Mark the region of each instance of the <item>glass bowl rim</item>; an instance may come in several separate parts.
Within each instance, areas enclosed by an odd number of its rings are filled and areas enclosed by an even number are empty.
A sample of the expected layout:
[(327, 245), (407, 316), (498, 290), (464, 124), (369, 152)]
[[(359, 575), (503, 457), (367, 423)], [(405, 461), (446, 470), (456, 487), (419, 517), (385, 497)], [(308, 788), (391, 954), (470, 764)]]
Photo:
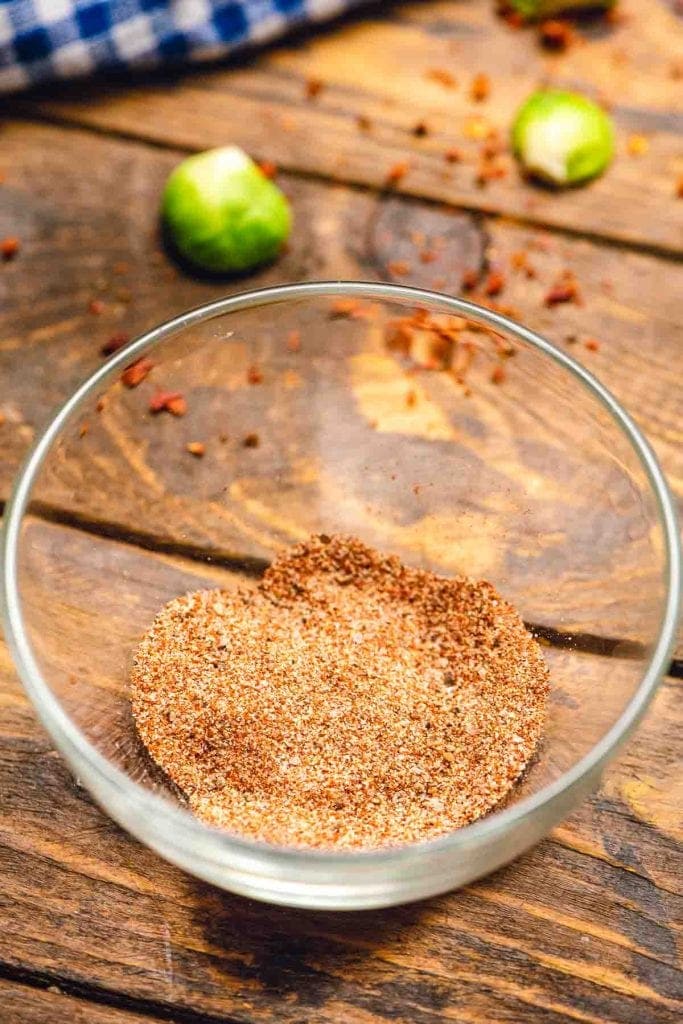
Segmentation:
[[(681, 552), (676, 508), (656, 456), (638, 427), (608, 389), (577, 361), (538, 334), (501, 314), (463, 299), (423, 289), (386, 283), (332, 280), (285, 285), (245, 291), (203, 304), (171, 319), (139, 336), (90, 375), (58, 409), (36, 440), (18, 472), (5, 511), (0, 548), (2, 621), (7, 642), (19, 675), (40, 719), (71, 766), (80, 769), (82, 763), (116, 795), (132, 800), (139, 810), (160, 824), (167, 823), (177, 848), (211, 836), (224, 851), (299, 863), (304, 859), (341, 867), (372, 862), (392, 867), (422, 852), (455, 852), (473, 842), (511, 830), (579, 785), (582, 779), (600, 770), (638, 723), (667, 668), (675, 640), (681, 600)], [(66, 422), (94, 393), (134, 359), (180, 331), (213, 318), (256, 307), (298, 300), (343, 296), (437, 306), (441, 312), (472, 318), (523, 341), (564, 368), (605, 408), (635, 452), (653, 493), (665, 542), (664, 581), (668, 591), (658, 636), (644, 675), (623, 712), (591, 750), (554, 781), (512, 805), (438, 838), (393, 847), (348, 851), (298, 849), (255, 841), (207, 826), (184, 809), (147, 790), (98, 752), (62, 707), (39, 670), (25, 630), (18, 585), (17, 562), (21, 526), (39, 470)]]

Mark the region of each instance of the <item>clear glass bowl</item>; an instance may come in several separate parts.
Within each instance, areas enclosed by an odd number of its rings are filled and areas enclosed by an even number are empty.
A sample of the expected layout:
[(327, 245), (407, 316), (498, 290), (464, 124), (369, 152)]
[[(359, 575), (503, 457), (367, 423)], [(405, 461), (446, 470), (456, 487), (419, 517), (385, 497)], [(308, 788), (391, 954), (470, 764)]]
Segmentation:
[[(272, 902), (311, 908), (367, 908), (405, 902), (460, 886), (508, 861), (539, 839), (597, 783), (602, 769), (642, 715), (669, 660), (677, 618), (680, 560), (675, 512), (655, 456), (631, 420), (607, 391), (581, 366), (540, 337), (493, 312), (445, 296), (377, 283), (316, 283), (264, 290), (223, 299), (175, 319), (135, 341), (104, 364), (60, 410), (32, 451), (19, 478), (5, 520), (3, 582), (6, 632), (19, 672), (41, 718), (77, 776), (116, 821), (168, 859), (222, 888)], [(348, 532), (419, 567), (488, 578), (515, 604), (543, 642), (553, 678), (548, 728), (537, 757), (504, 806), (469, 827), (430, 842), (368, 852), (304, 852), (249, 842), (199, 823), (148, 758), (134, 733), (127, 696), (127, 671), (135, 645), (162, 604), (183, 591), (257, 576), (278, 548), (315, 532)], [(149, 399), (159, 388), (186, 395), (187, 415), (150, 414)], [(417, 306), (445, 327), (440, 347), (423, 327), (406, 332), (395, 319), (412, 315)], [(122, 369), (145, 353), (155, 364), (147, 379), (131, 390), (120, 383)], [(206, 445), (204, 458), (193, 457), (184, 446), (195, 440)]]

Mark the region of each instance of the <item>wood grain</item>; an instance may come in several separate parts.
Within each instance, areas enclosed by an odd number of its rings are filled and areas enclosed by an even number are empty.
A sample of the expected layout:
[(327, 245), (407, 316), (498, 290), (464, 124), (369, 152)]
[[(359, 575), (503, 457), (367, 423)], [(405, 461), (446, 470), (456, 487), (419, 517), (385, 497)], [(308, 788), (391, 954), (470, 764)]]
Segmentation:
[[(9, 108), (191, 150), (237, 142), (259, 158), (274, 160), (285, 169), (379, 188), (394, 163), (409, 160), (411, 170), (399, 183), (400, 192), (443, 202), (679, 254), (683, 247), (683, 205), (675, 199), (676, 181), (681, 172), (681, 89), (671, 70), (683, 55), (683, 28), (667, 2), (654, 0), (645, 9), (635, 0), (622, 0), (622, 16), (615, 24), (586, 27), (587, 40), (562, 55), (550, 56), (539, 47), (533, 30), (512, 32), (493, 14), (493, 3), (393, 3), (381, 11), (370, 9), (333, 33), (275, 49), (246, 67), (222, 68), (178, 78), (134, 89), (106, 84), (84, 97), (79, 85), (56, 99), (53, 93)], [(479, 144), (466, 138), (468, 121), (479, 116), (506, 135), (517, 105), (543, 82), (581, 89), (608, 102), (616, 123), (618, 157), (605, 177), (586, 188), (555, 194), (524, 183), (513, 166), (507, 177), (481, 188), (476, 181)], [(468, 97), (473, 74), (487, 72), (492, 80), (491, 99), (477, 104)], [(628, 138), (635, 132), (649, 139), (649, 152), (637, 158), (628, 155)], [(458, 88), (448, 90), (427, 75), (434, 67), (446, 69), (457, 78)], [(326, 83), (314, 102), (306, 100), (305, 82), (310, 75)], [(464, 161), (452, 167), (444, 163), (444, 152), (455, 144), (463, 149)], [(417, 139), (412, 130), (419, 121), (427, 122), (429, 135)], [(359, 114), (371, 121), (371, 130), (358, 130)]]
[[(0, 1004), (6, 1024), (72, 1024), (142, 1024), (155, 1019), (146, 1014), (142, 1014), (92, 1002), (91, 998), (81, 999), (62, 992), (56, 984), (43, 988), (0, 979)], [(91, 988), (89, 995), (94, 995)]]
[[(617, 524), (611, 539), (600, 500), (567, 512), (567, 495), (555, 478), (556, 446), (563, 434), (582, 450), (576, 404), (562, 425), (550, 387), (538, 395), (533, 424), (514, 401), (530, 387), (521, 357), (504, 389), (491, 385), (483, 362), (474, 397), (463, 405), (457, 390), (432, 377), (417, 384), (380, 348), (358, 350), (343, 371), (324, 352), (332, 326), (325, 322), (319, 348), (283, 359), (283, 336), (252, 330), (266, 378), (258, 388), (247, 385), (248, 352), (208, 343), (202, 358), (157, 371), (138, 391), (115, 391), (104, 413), (87, 415), (89, 435), (69, 441), (69, 459), (57, 459), (40, 497), (53, 508), (125, 533), (132, 530), (147, 543), (210, 550), (218, 557), (270, 557), (275, 547), (316, 528), (370, 529), (369, 540), (421, 558), (440, 570), (492, 575), (513, 599), (523, 592), (531, 599), (527, 616), (547, 625), (630, 639), (647, 638), (646, 617), (657, 609), (640, 575), (643, 559), (633, 537), (625, 550), (618, 538), (634, 524)], [(21, 258), (1, 269), (6, 301), (0, 327), (0, 360), (5, 378), (3, 487), (48, 410), (102, 360), (98, 348), (113, 331), (139, 332), (171, 314), (241, 284), (191, 280), (156, 253), (155, 208), (163, 179), (176, 157), (145, 146), (36, 125), (12, 125), (4, 133), (11, 172), (3, 228), (20, 223), (24, 245)], [(675, 386), (681, 337), (674, 304), (683, 269), (671, 264), (664, 294), (659, 260), (638, 253), (626, 256), (590, 242), (549, 238), (501, 221), (478, 226), (464, 215), (393, 197), (382, 199), (318, 183), (289, 180), (301, 226), (283, 262), (256, 275), (253, 284), (310, 276), (387, 278), (392, 257), (413, 258), (406, 281), (427, 286), (437, 274), (458, 281), (464, 268), (488, 259), (507, 267), (512, 253), (529, 244), (537, 278), (510, 272), (502, 300), (515, 306), (519, 317), (584, 359), (640, 417), (679, 492), (681, 488), (680, 393)], [(569, 557), (565, 528), (572, 522), (574, 597), (550, 584), (557, 576), (527, 558), (513, 571), (505, 551), (547, 538), (546, 558)], [(546, 290), (565, 266), (574, 267), (583, 285), (587, 304), (548, 310), (543, 303)], [(191, 410), (184, 420), (143, 415), (149, 394), (159, 384), (187, 392)], [(322, 450), (311, 411), (319, 401), (335, 401), (348, 444), (328, 438)], [(596, 568), (599, 544), (609, 544), (623, 582), (623, 597), (616, 605)], [(472, 508), (471, 543), (452, 519), (463, 500), (456, 487), (483, 501), (483, 512)], [(531, 520), (524, 493), (529, 473), (551, 502)], [(389, 467), (401, 451), (400, 483), (432, 487), (427, 499), (398, 492)], [(415, 259), (418, 235), (445, 243), (433, 264)], [(353, 323), (333, 323), (338, 345), (356, 345)], [(586, 467), (577, 462), (566, 485), (586, 495)], [(363, 448), (370, 464), (385, 468), (383, 484), (365, 471), (353, 454)], [(519, 539), (496, 550), (497, 516)], [(183, 450), (186, 441), (207, 441), (207, 458), (195, 461)], [(255, 429), (265, 438), (258, 452), (242, 448), (240, 438)], [(401, 397), (417, 386), (419, 408), (408, 416)], [(321, 519), (321, 495), (334, 502), (336, 523)], [(314, 458), (322, 456), (336, 477), (320, 479)], [(452, 437), (461, 445), (458, 474), (452, 473)], [(97, 316), (87, 310), (92, 296), (101, 296), (105, 309)], [(603, 347), (590, 353), (581, 341), (597, 334)], [(96, 182), (79, 174), (83, 164), (99, 169)], [(518, 446), (514, 431), (535, 440), (528, 450)], [(432, 518), (443, 508), (441, 538)], [(496, 476), (483, 478), (481, 459)], [(533, 579), (546, 581), (532, 598)], [(337, 493), (340, 479), (347, 480), (346, 496)], [(481, 429), (501, 442), (482, 442)], [(495, 492), (501, 494), (497, 507), (487, 509)], [(222, 429), (230, 436), (227, 445), (217, 441)], [(125, 255), (125, 273), (114, 273)]]
[[(465, 890), (412, 906), (369, 914), (314, 914), (272, 908), (224, 894), (179, 872), (122, 833), (92, 804), (39, 729), (14, 676), (5, 647), (0, 646), (0, 888), (0, 972), (9, 973), (124, 1006), (128, 1011), (191, 1022), (375, 1024), (388, 1020), (424, 1024), (450, 1020), (465, 1024), (569, 1024), (573, 1021), (674, 1024), (683, 1006), (683, 977), (680, 971), (681, 849), (675, 790), (681, 715), (678, 683), (665, 681), (646, 720), (620, 760), (608, 772), (599, 794), (580, 808), (543, 843), (509, 867)], [(107, 614), (111, 627), (103, 641), (102, 665), (116, 664), (116, 646), (141, 629), (145, 618), (171, 590), (225, 577), (225, 571), (150, 553), (54, 525), (36, 524), (32, 547), (38, 560), (51, 550), (63, 552), (63, 576), (54, 578), (56, 623), (70, 614), (86, 633)], [(111, 615), (112, 575), (126, 579), (137, 600), (118, 600)]]

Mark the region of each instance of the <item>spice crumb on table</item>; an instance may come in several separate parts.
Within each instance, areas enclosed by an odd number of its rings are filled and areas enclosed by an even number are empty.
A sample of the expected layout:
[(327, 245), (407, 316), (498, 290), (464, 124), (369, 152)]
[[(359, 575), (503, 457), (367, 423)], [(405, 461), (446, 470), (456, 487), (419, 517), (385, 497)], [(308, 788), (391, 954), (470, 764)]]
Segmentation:
[(160, 613), (137, 650), (131, 675), (131, 700), (138, 731), (152, 757), (186, 795), (191, 809), (204, 821), (248, 837), (287, 846), (354, 849), (393, 845), (440, 836), (487, 813), (508, 793), (533, 756), (543, 730), (548, 694), (548, 671), (540, 649), (515, 610), (488, 583), (457, 577), (449, 579), (408, 567), (350, 537), (319, 535), (279, 555), (255, 589), (201, 591), (172, 600)]

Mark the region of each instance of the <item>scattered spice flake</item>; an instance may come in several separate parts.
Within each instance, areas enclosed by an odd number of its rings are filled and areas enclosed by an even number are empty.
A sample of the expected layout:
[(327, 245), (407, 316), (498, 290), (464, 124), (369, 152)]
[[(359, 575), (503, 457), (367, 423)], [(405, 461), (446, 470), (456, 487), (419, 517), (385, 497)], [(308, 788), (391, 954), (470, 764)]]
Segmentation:
[(19, 252), (21, 247), (19, 239), (14, 236), (8, 236), (0, 241), (0, 254), (2, 257), (3, 261), (9, 261), (14, 259)]
[(106, 405), (106, 400), (104, 396), (101, 396), (97, 401), (95, 408), (97, 413), (101, 413), (105, 409)]
[(514, 271), (523, 272), (527, 278), (533, 279), (537, 276), (536, 270), (529, 261), (528, 254), (525, 250), (517, 250), (511, 253), (510, 260), (511, 267)]
[(480, 273), (475, 269), (466, 269), (463, 274), (461, 285), (465, 291), (471, 291), (475, 289), (479, 283)]
[(181, 392), (159, 391), (151, 397), (149, 404), (149, 411), (156, 414), (166, 411), (177, 417), (184, 416), (187, 411), (187, 403), (184, 396)]
[(220, 433), (218, 437), (219, 442), (223, 444), (227, 443), (229, 439), (229, 435), (225, 433)]
[(409, 237), (412, 244), (419, 248), (424, 246), (426, 241), (426, 236), (424, 231), (413, 230), (409, 232)]
[(276, 177), (278, 169), (276, 163), (270, 160), (262, 160), (258, 162), (259, 168), (264, 176), (269, 179), (273, 179)]
[(453, 74), (446, 69), (440, 68), (432, 68), (425, 73), (425, 77), (436, 82), (446, 88), (452, 89), (457, 87), (457, 80)]
[(100, 348), (100, 353), (104, 356), (108, 356), (114, 353), (126, 345), (130, 340), (130, 336), (124, 332), (120, 332), (112, 335)]
[(463, 127), (463, 132), (466, 137), (471, 139), (480, 141), (490, 136), (492, 131), (490, 123), (484, 117), (473, 117), (466, 120)]
[(469, 94), (472, 101), (477, 102), (483, 102), (489, 98), (491, 91), (491, 84), (489, 76), (484, 73), (477, 73), (472, 80)]
[(332, 301), (330, 308), (330, 318), (351, 318), (361, 308), (361, 304), (359, 300), (354, 298), (343, 298), (341, 297)]
[(683, 174), (677, 179), (676, 188), (676, 193), (677, 198), (683, 198)]
[(260, 443), (260, 438), (258, 434), (253, 432), (246, 435), (243, 440), (243, 446), (247, 448), (255, 448), (259, 447)]
[(428, 264), (436, 261), (439, 255), (432, 249), (423, 249), (419, 255), (420, 261), (424, 264)]
[(406, 393), (405, 400), (407, 407), (412, 408), (416, 406), (418, 398), (417, 393), (413, 388)]
[(421, 120), (415, 124), (412, 130), (412, 134), (416, 137), (426, 137), (429, 133), (429, 128), (425, 121)]
[(545, 49), (561, 52), (566, 51), (571, 45), (575, 43), (577, 38), (576, 33), (573, 27), (569, 22), (558, 19), (549, 19), (542, 22), (538, 29), (539, 42)]
[(463, 157), (462, 151), (457, 147), (451, 147), (445, 151), (444, 156), (445, 161), (450, 164), (462, 162)]
[(683, 60), (679, 61), (674, 61), (671, 65), (669, 71), (670, 77), (674, 80), (679, 80), (683, 79)]
[(415, 484), (412, 489), (413, 493), (417, 496), (420, 494), (421, 490), (421, 485), (417, 484)]
[(394, 276), (407, 276), (411, 271), (411, 266), (406, 260), (392, 260), (387, 264), (387, 268), (390, 274)]
[(99, 315), (103, 313), (105, 309), (105, 305), (103, 301), (99, 299), (92, 299), (88, 305), (88, 312), (94, 315)]
[(128, 273), (130, 268), (128, 262), (124, 261), (118, 261), (113, 264), (112, 269), (112, 273), (117, 276), (123, 276)]
[(505, 277), (502, 271), (498, 270), (492, 270), (489, 273), (484, 284), (484, 291), (485, 295), (492, 297), (501, 293), (505, 285)]
[(4, 425), (6, 422), (7, 417), (6, 416), (4, 412), (0, 411), (0, 427)]
[(410, 169), (410, 165), (408, 161), (400, 161), (390, 167), (384, 180), (385, 186), (390, 187), (399, 183), (406, 175)]
[(493, 384), (500, 385), (504, 383), (506, 379), (507, 373), (505, 366), (501, 363), (497, 363), (493, 368), (490, 379)]
[(299, 352), (301, 348), (301, 340), (300, 331), (297, 329), (293, 329), (288, 332), (286, 344), (288, 351), (295, 353)]
[(305, 95), (308, 100), (311, 100), (315, 98), (320, 94), (324, 87), (324, 82), (318, 77), (311, 76), (306, 79), (305, 86)]
[(357, 115), (356, 120), (357, 127), (362, 131), (366, 132), (370, 131), (372, 127), (372, 123), (370, 118), (363, 114), (359, 114), (361, 115)]
[(647, 137), (637, 134), (632, 134), (627, 141), (627, 153), (631, 156), (639, 157), (646, 154), (650, 147), (650, 143)]
[(600, 343), (597, 339), (593, 338), (589, 338), (584, 341), (584, 346), (587, 350), (592, 351), (598, 351), (600, 348)]
[(251, 385), (257, 385), (263, 382), (263, 374), (259, 367), (255, 364), (252, 364), (247, 371), (247, 382)]
[(148, 375), (154, 365), (152, 361), (147, 356), (142, 356), (126, 368), (121, 375), (121, 381), (127, 387), (132, 389), (138, 386)]
[(78, 432), (79, 438), (85, 437), (89, 432), (90, 428), (90, 424), (88, 421), (84, 421), (81, 425)]
[(202, 458), (205, 454), (206, 449), (204, 443), (199, 441), (194, 441), (186, 443), (186, 451), (193, 456), (197, 458)]
[(499, 160), (488, 160), (484, 159), (479, 164), (475, 176), (475, 183), (482, 187), (491, 181), (501, 179), (507, 176), (508, 172), (508, 166)]
[(562, 273), (546, 294), (544, 301), (546, 306), (551, 307), (561, 303), (572, 302), (577, 304), (581, 304), (581, 295), (578, 283), (573, 273), (567, 270)]

